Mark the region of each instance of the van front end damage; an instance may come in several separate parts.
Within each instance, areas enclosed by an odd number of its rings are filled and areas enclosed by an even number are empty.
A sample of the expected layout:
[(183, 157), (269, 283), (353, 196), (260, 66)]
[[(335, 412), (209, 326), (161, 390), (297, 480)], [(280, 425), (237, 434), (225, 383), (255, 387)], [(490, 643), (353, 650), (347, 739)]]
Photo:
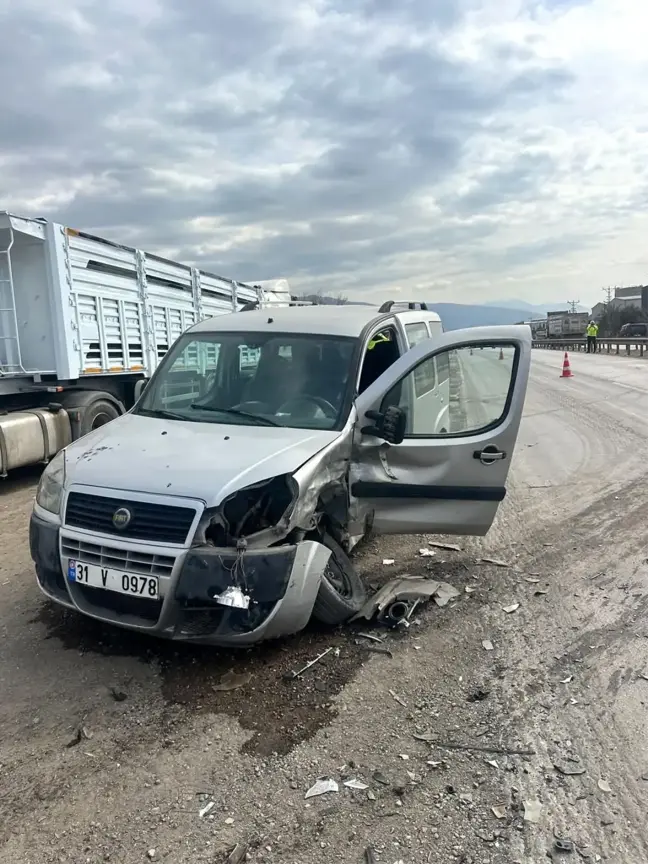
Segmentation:
[[(265, 640), (293, 634), (304, 628), (310, 618), (331, 552), (325, 545), (311, 539), (266, 549), (220, 548), (210, 545), (195, 546), (178, 554), (169, 576), (159, 576), (159, 598), (149, 600), (79, 583), (65, 578), (68, 562), (65, 550), (71, 541), (81, 536), (34, 512), (30, 525), (30, 546), (40, 588), (46, 596), (57, 603), (107, 623), (161, 637), (221, 646), (244, 647)], [(138, 557), (160, 554), (156, 547), (138, 546)], [(127, 554), (113, 538), (110, 555), (114, 558)]]
[(295, 545), (286, 545), (259, 550), (235, 550), (206, 546), (192, 548), (187, 555), (175, 586), (173, 601), (176, 611), (173, 638), (202, 641), (223, 645), (246, 645), (299, 632), (308, 623), (331, 551), (316, 541), (305, 540)]
[(107, 522), (99, 533), (68, 521), (66, 505), (61, 518), (35, 509), (32, 518), (32, 550), (41, 589), (49, 598), (99, 620), (166, 638), (224, 646), (246, 646), (265, 640), (291, 635), (304, 628), (312, 616), (332, 626), (347, 620), (361, 608), (367, 594), (346, 553), (351, 544), (348, 534), (348, 476), (350, 435), (344, 434), (314, 454), (292, 473), (283, 473), (226, 491), (219, 503), (201, 510), (199, 502), (187, 499), (186, 507), (195, 506), (197, 526), (188, 532), (183, 546), (148, 539), (148, 512), (154, 512), (159, 523), (168, 507), (177, 506), (177, 498), (147, 495), (144, 505), (137, 495), (108, 490), (103, 493), (116, 513), (127, 510), (141, 536), (134, 536)]

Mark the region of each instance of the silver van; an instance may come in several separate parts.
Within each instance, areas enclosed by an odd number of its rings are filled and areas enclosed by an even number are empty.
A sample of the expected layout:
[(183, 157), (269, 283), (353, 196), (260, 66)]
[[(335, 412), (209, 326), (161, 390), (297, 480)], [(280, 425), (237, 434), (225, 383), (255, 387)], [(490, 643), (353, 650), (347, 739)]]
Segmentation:
[(379, 309), (363, 306), (303, 306), (241, 312), (207, 319), (176, 340), (131, 411), (65, 448), (43, 471), (30, 524), (30, 545), (40, 588), (52, 600), (96, 619), (168, 638), (241, 646), (297, 632), (313, 617), (329, 625), (339, 624), (359, 611), (367, 592), (349, 557), (354, 545), (366, 534), (486, 534), (501, 502), (521, 418), (530, 363), (531, 337), (528, 326), (489, 327), (444, 333), (439, 317), (423, 307), (388, 303)]

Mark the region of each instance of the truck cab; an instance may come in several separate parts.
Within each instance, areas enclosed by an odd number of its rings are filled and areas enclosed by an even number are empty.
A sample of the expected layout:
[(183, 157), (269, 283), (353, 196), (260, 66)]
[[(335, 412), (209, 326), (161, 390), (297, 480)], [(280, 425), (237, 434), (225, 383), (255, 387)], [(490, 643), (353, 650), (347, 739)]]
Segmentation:
[(251, 310), (200, 322), (180, 336), (163, 359), (131, 411), (70, 445), (49, 464), (39, 486), (29, 531), (39, 586), (53, 600), (92, 617), (159, 636), (223, 645), (244, 645), (297, 632), (313, 617), (330, 626), (341, 623), (360, 610), (367, 592), (349, 557), (354, 545), (364, 534), (443, 533), (485, 535), (506, 493), (505, 485), (523, 408), (530, 361), (531, 335), (528, 327), (491, 327), (445, 333), (437, 315), (421, 306), (389, 303), (378, 309), (359, 306), (317, 306)]

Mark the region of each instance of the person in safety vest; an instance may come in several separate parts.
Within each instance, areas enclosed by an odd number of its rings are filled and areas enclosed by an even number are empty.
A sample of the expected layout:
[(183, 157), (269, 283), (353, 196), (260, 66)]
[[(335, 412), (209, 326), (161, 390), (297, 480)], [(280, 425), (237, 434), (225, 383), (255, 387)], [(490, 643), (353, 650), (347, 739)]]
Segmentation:
[(379, 333), (368, 343), (367, 350), (372, 350), (378, 343), (383, 342), (389, 342), (390, 340), (387, 334), (383, 333)]
[(598, 325), (592, 320), (589, 324), (586, 330), (587, 342), (587, 353), (596, 353), (597, 345)]

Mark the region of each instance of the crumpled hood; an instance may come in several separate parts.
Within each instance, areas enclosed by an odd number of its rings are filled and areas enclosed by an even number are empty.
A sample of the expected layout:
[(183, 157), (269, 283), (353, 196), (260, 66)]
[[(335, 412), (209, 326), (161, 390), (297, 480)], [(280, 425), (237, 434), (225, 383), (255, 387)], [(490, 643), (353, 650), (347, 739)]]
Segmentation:
[(108, 489), (187, 497), (202, 500), (207, 507), (215, 506), (234, 491), (263, 480), (294, 471), (338, 436), (339, 432), (271, 427), (234, 425), (158, 419), (128, 413), (70, 445), (66, 451), (66, 486), (80, 484)]

